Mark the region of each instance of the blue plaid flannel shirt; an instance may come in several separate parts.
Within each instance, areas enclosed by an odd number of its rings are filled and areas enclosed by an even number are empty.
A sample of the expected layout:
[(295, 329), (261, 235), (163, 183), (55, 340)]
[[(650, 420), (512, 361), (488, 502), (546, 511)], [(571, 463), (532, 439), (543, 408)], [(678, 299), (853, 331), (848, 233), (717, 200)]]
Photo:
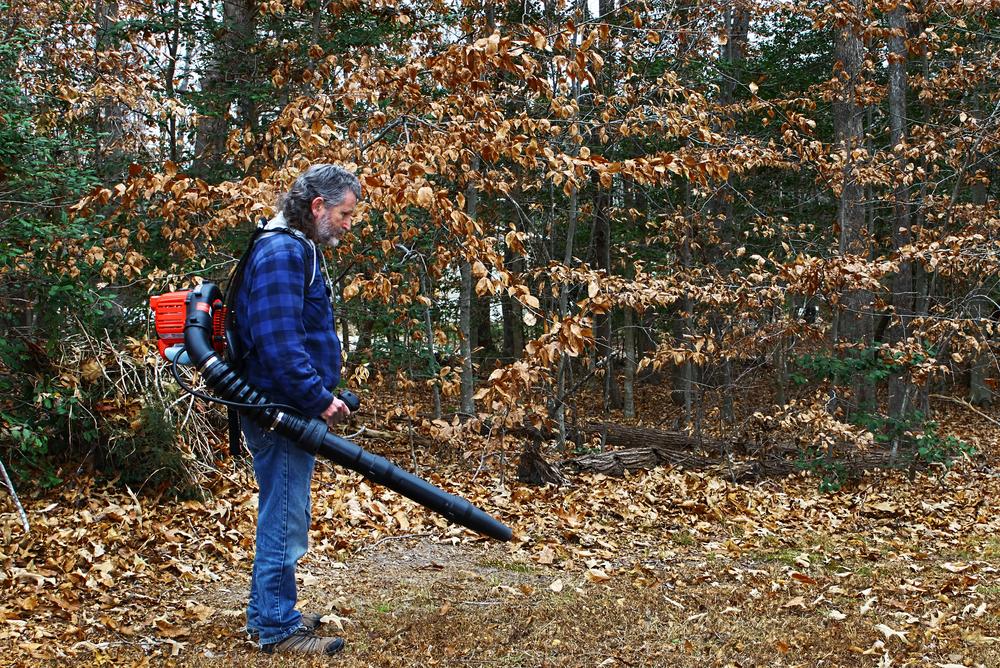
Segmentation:
[(341, 344), (337, 335), (329, 291), (319, 264), (320, 251), (286, 233), (276, 233), (258, 240), (246, 265), (244, 278), (236, 299), (236, 337), (244, 355), (242, 363), (243, 377), (272, 401), (293, 406), (309, 417), (317, 417), (328, 407), (340, 378), (341, 360)]

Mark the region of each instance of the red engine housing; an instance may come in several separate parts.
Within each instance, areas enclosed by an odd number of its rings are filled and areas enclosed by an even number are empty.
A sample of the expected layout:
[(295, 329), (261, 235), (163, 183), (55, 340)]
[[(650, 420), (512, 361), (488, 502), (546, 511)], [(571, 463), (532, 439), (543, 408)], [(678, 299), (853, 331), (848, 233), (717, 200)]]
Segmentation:
[[(171, 346), (184, 344), (184, 332), (186, 316), (186, 301), (190, 290), (185, 290), (150, 296), (150, 306), (154, 313), (155, 327), (158, 339), (158, 349), (163, 359), (168, 359), (165, 352)], [(225, 350), (225, 329), (226, 307), (218, 299), (213, 306), (213, 334), (212, 338), (213, 346), (219, 354), (223, 354)]]

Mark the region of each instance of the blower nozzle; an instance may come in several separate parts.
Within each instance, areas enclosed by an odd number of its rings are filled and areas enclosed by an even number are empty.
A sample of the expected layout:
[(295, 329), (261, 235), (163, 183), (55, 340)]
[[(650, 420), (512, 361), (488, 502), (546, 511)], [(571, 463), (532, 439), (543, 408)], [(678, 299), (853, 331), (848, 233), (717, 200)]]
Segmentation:
[[(353, 442), (330, 433), (325, 422), (317, 418), (309, 418), (274, 407), (265, 397), (243, 380), (220, 355), (224, 345), (224, 308), (221, 290), (213, 283), (203, 283), (199, 287), (186, 292), (176, 292), (151, 299), (151, 305), (156, 312), (156, 326), (160, 341), (160, 351), (166, 358), (170, 349), (180, 343), (182, 333), (183, 347), (192, 364), (200, 371), (207, 385), (220, 399), (244, 406), (239, 411), (263, 428), (273, 430), (290, 439), (299, 447), (357, 472), (373, 482), (381, 484), (442, 515), (451, 521), (498, 540), (507, 541), (512, 537), (511, 529), (464, 499), (446, 492), (422, 479), (409, 473), (382, 457), (368, 452)], [(357, 400), (352, 394), (342, 392), (341, 396), (354, 411), (351, 399)], [(184, 304), (184, 321), (178, 321), (180, 299)], [(163, 316), (163, 331), (161, 335), (161, 312)]]

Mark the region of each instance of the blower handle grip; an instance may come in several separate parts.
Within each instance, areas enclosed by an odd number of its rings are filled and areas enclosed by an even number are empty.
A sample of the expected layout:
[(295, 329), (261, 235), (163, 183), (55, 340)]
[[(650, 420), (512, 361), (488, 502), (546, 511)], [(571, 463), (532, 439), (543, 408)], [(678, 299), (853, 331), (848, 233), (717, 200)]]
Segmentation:
[(338, 391), (336, 397), (342, 401), (349, 409), (353, 413), (357, 412), (360, 408), (360, 398), (355, 394), (349, 390), (344, 390)]

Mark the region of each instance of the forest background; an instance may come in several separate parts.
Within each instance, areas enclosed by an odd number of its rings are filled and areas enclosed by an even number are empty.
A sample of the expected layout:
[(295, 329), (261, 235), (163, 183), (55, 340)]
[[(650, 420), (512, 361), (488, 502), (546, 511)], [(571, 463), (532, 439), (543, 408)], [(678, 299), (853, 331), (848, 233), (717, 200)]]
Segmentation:
[(571, 467), (617, 473), (660, 463), (717, 465), (729, 481), (805, 470), (813, 486), (834, 493), (872, 468), (930, 471), (983, 456), (984, 433), (950, 433), (939, 420), (943, 406), (961, 409), (990, 429), (1000, 372), (1000, 219), (996, 173), (1000, 137), (1000, 4), (983, 0), (790, 2), (776, 0), (523, 2), (93, 0), (88, 2), (0, 0), (0, 459), (12, 500), (16, 487), (40, 503), (83, 474), (111, 480), (133, 492), (200, 498), (226, 474), (224, 415), (183, 394), (157, 359), (148, 296), (210, 280), (223, 284), (256, 224), (300, 171), (314, 162), (338, 162), (356, 170), (365, 191), (353, 232), (328, 258), (347, 358), (344, 379), (367, 403), (367, 439), (404, 445), (413, 461), (443, 454), (494, 480), (564, 483)]

